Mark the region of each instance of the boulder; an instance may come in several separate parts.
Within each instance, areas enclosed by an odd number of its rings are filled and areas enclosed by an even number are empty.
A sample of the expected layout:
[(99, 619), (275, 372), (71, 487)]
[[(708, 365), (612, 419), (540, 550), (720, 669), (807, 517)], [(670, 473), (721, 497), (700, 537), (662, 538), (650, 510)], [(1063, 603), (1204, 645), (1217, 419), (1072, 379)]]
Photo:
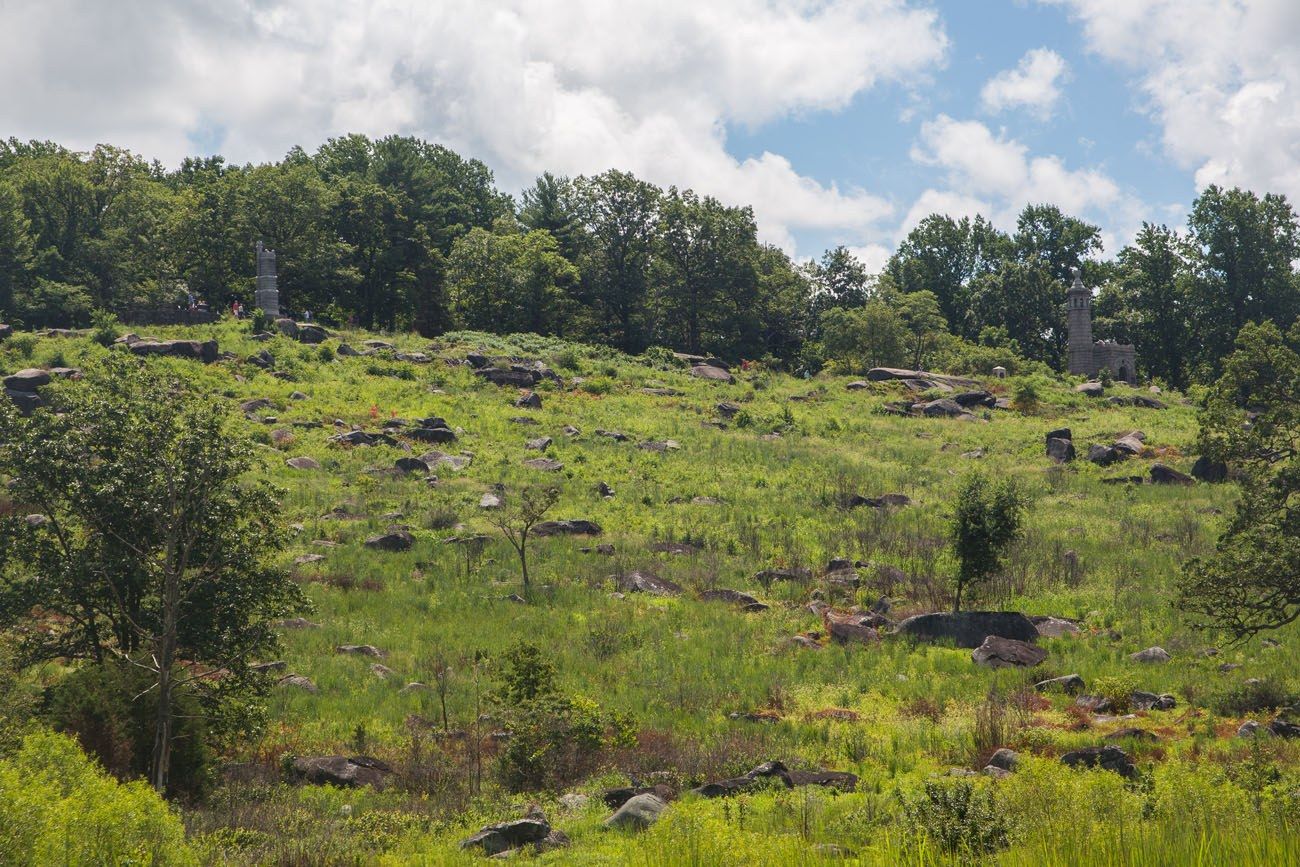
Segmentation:
[(358, 357), (362, 354), (358, 350), (345, 343), (341, 343), (336, 351), (337, 355), (345, 357)]
[(806, 568), (797, 567), (788, 569), (768, 569), (757, 572), (753, 579), (765, 587), (769, 587), (776, 582), (783, 582), (806, 583), (812, 579), (812, 571)]
[(380, 760), (364, 756), (336, 756), (298, 757), (292, 761), (292, 775), (299, 780), (314, 785), (331, 785), (343, 787), (354, 787), (362, 785), (381, 786), (392, 769)]
[(1148, 663), (1161, 663), (1168, 662), (1171, 658), (1169, 653), (1162, 648), (1157, 646), (1153, 646), (1129, 655), (1129, 659), (1137, 662)]
[(532, 534), (536, 536), (573, 535), (601, 535), (603, 531), (600, 525), (592, 521), (584, 519), (570, 519), (539, 522), (532, 530)]
[(337, 654), (365, 656), (377, 659), (381, 659), (385, 656), (384, 652), (372, 645), (342, 645), (336, 646), (335, 651)]
[(986, 764), (999, 769), (1010, 772), (1014, 771), (1019, 763), (1019, 755), (1014, 751), (1008, 748), (1000, 748), (989, 758)]
[(1151, 466), (1149, 473), (1150, 481), (1155, 484), (1171, 484), (1190, 485), (1194, 483), (1194, 478), (1180, 471), (1161, 463), (1156, 463)]
[(1069, 428), (1062, 428), (1049, 431), (1045, 436), (1045, 443), (1050, 444), (1051, 439), (1059, 439), (1072, 440), (1072, 430)]
[(1117, 773), (1126, 778), (1133, 778), (1137, 776), (1137, 769), (1126, 752), (1117, 746), (1108, 745), (1082, 748), (1065, 754), (1061, 756), (1062, 763), (1070, 767), (1099, 768)]
[(289, 459), (285, 462), (288, 467), (301, 470), (313, 470), (322, 468), (319, 462), (313, 458), (306, 456), (298, 456)]
[(515, 400), (514, 406), (520, 408), (541, 409), (542, 403), (540, 396), (534, 392), (530, 391), (526, 394), (521, 396)]
[(1046, 452), (1047, 456), (1059, 463), (1069, 462), (1075, 460), (1076, 452), (1072, 440), (1058, 438), (1054, 438), (1047, 441)]
[(1078, 694), (1085, 688), (1085, 684), (1081, 676), (1077, 674), (1072, 674), (1042, 681), (1035, 684), (1035, 690), (1041, 692), (1059, 690), (1068, 694)]
[(710, 364), (700, 364), (692, 367), (690, 372), (692, 376), (703, 379), (728, 383), (734, 382), (734, 378), (731, 373), (724, 369)]
[(888, 493), (877, 497), (866, 497), (856, 494), (850, 497), (846, 505), (849, 509), (861, 506), (875, 508), (887, 508), (908, 506), (912, 502), (909, 496), (899, 493)]
[(706, 601), (718, 601), (745, 607), (763, 604), (751, 595), (737, 590), (720, 588), (702, 591), (699, 595), (700, 599)]
[(504, 387), (525, 388), (530, 388), (537, 382), (537, 378), (532, 372), (526, 371), (491, 367), (475, 371), (477, 374), (492, 384)]
[(402, 457), (395, 461), (394, 468), (399, 471), (405, 473), (412, 473), (427, 474), (429, 471), (429, 466), (423, 461), (418, 458), (412, 457)]
[(295, 689), (299, 689), (309, 693), (318, 693), (318, 686), (309, 678), (305, 676), (297, 674), (288, 674), (277, 680), (277, 686)]
[(1071, 621), (1051, 616), (1036, 616), (1030, 618), (1041, 637), (1056, 638), (1078, 635), (1081, 631), (1079, 627)]
[(1300, 738), (1300, 724), (1293, 723), (1280, 717), (1278, 717), (1269, 724), (1268, 729), (1273, 735), (1287, 739), (1291, 739)]
[(503, 504), (499, 494), (489, 492), (482, 495), (479, 502), (479, 508), (488, 510), (500, 508)]
[(1140, 432), (1132, 432), (1121, 437), (1114, 442), (1113, 448), (1119, 451), (1135, 456), (1139, 456), (1145, 451), (1145, 445)]
[(601, 796), (602, 800), (610, 810), (616, 810), (632, 798), (642, 794), (650, 794), (654, 795), (666, 803), (674, 798), (674, 792), (670, 787), (664, 784), (658, 784), (653, 786), (645, 787), (627, 786), (608, 789)]
[(417, 427), (403, 433), (408, 438), (422, 442), (441, 444), (456, 441), (457, 435), (447, 427)]
[(682, 587), (669, 579), (662, 578), (648, 571), (635, 571), (615, 577), (615, 581), (618, 589), (623, 592), (642, 592), (662, 596), (674, 596), (682, 594)]
[(528, 817), (521, 819), (487, 826), (461, 843), (460, 849), (480, 849), (484, 855), (492, 856), (532, 844), (541, 844), (552, 832), (551, 827), (544, 817)]
[(1201, 481), (1211, 483), (1218, 483), (1226, 481), (1228, 474), (1228, 467), (1224, 462), (1202, 455), (1194, 463), (1190, 472), (1191, 476)]
[(1093, 444), (1089, 448), (1087, 460), (1099, 466), (1108, 466), (1124, 459), (1129, 455), (1113, 447), (1100, 444)]
[(1136, 690), (1130, 694), (1130, 706), (1135, 710), (1173, 710), (1177, 705), (1176, 698), (1170, 694), (1157, 694)]
[(13, 329), (11, 325), (0, 323), (0, 342), (11, 337), (13, 333)]
[(839, 644), (859, 643), (866, 644), (873, 644), (879, 640), (879, 635), (876, 629), (862, 624), (851, 619), (842, 619), (827, 617), (826, 621), (829, 634), (832, 640)]
[(1093, 381), (1089, 381), (1076, 386), (1074, 390), (1088, 397), (1098, 398), (1104, 395), (1104, 386), (1099, 382)]
[(299, 342), (305, 344), (319, 344), (328, 339), (329, 335), (325, 328), (315, 324), (299, 323), (297, 327), (297, 332), (294, 338)]
[(946, 417), (950, 418), (960, 416), (966, 413), (966, 409), (954, 400), (946, 398), (942, 398), (920, 404), (920, 412), (927, 417)]
[(1151, 731), (1134, 727), (1125, 727), (1112, 732), (1104, 736), (1104, 739), (1110, 741), (1129, 740), (1154, 742), (1159, 740), (1159, 736)]
[(197, 360), (206, 364), (216, 361), (220, 352), (216, 340), (203, 341), (181, 340), (141, 340), (129, 345), (129, 351), (137, 355), (160, 355)]
[(980, 646), (972, 651), (972, 659), (975, 663), (993, 668), (1012, 667), (1032, 667), (1042, 663), (1047, 657), (1047, 651), (1027, 642), (989, 635)]
[(979, 390), (977, 391), (970, 391), (960, 392), (953, 395), (952, 400), (965, 408), (969, 408), (979, 406), (983, 406), (991, 408), (995, 402), (994, 396), (986, 391)]
[(529, 450), (545, 451), (552, 445), (553, 441), (551, 437), (545, 436), (527, 440), (524, 447)]
[(291, 338), (296, 337), (298, 330), (298, 325), (292, 318), (282, 317), (274, 320), (274, 326), (284, 335)]
[(265, 349), (262, 349), (247, 358), (249, 363), (262, 369), (269, 369), (275, 365), (275, 357)]
[(396, 530), (370, 537), (365, 540), (364, 545), (373, 549), (396, 552), (409, 550), (414, 542), (413, 536), (405, 530)]
[(741, 407), (737, 404), (725, 401), (717, 404), (715, 408), (720, 416), (725, 419), (731, 419), (741, 411)]
[(679, 450), (681, 445), (672, 439), (661, 441), (647, 441), (638, 444), (638, 448), (648, 451), (661, 453), (665, 453), (672, 450)]
[(470, 465), (472, 458), (469, 454), (453, 455), (434, 450), (420, 456), (420, 459), (433, 468), (444, 467), (453, 471), (461, 471)]
[(631, 797), (618, 808), (604, 823), (607, 827), (640, 830), (647, 828), (657, 822), (667, 807), (666, 803), (653, 793), (643, 793)]
[(29, 415), (38, 408), (44, 405), (44, 401), (38, 393), (13, 390), (5, 388), (4, 396), (16, 405), (20, 414), (24, 416)]
[(49, 371), (36, 368), (26, 368), (3, 378), (3, 387), (8, 390), (23, 392), (35, 392), (41, 387), (48, 384), (52, 378)]
[(1257, 735), (1261, 728), (1259, 722), (1252, 720), (1246, 720), (1237, 728), (1236, 737), (1251, 737)]
[(1039, 634), (1033, 623), (1023, 614), (1018, 612), (968, 611), (958, 613), (944, 612), (916, 615), (903, 621), (898, 625), (897, 634), (928, 642), (952, 641), (957, 647), (978, 648), (989, 635), (1024, 642), (1033, 642)]
[(598, 429), (595, 432), (596, 435), (608, 438), (618, 442), (625, 442), (630, 440), (629, 436), (622, 432), (614, 430), (614, 431)]
[(563, 469), (564, 465), (560, 461), (549, 458), (536, 458), (523, 461), (523, 466), (537, 470), (549, 472), (555, 472)]

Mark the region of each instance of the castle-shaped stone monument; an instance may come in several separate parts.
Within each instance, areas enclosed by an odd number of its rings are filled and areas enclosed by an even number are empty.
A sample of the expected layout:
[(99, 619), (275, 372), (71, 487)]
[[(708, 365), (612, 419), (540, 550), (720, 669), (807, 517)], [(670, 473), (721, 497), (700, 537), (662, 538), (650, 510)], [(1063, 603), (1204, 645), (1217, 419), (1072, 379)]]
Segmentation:
[(260, 239), (256, 246), (256, 271), (255, 306), (273, 318), (280, 317), (280, 308), (276, 270), (276, 255), (274, 251), (265, 247)]
[(1092, 341), (1091, 310), (1092, 292), (1082, 282), (1080, 269), (1072, 268), (1073, 281), (1067, 292), (1068, 367), (1070, 373), (1096, 377), (1103, 369), (1109, 370), (1114, 379), (1136, 384), (1136, 350), (1132, 344), (1120, 344), (1109, 341)]

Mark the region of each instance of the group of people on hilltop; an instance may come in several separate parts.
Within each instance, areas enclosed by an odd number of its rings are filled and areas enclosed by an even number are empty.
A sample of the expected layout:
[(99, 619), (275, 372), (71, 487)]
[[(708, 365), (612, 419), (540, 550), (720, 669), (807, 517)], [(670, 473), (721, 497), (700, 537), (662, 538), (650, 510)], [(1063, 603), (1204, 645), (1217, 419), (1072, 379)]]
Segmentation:
[[(236, 299), (230, 304), (230, 311), (233, 318), (238, 319), (242, 319), (247, 318), (250, 314), (248, 308), (240, 301)], [(312, 315), (310, 310), (304, 310), (302, 316), (302, 322), (311, 322)]]

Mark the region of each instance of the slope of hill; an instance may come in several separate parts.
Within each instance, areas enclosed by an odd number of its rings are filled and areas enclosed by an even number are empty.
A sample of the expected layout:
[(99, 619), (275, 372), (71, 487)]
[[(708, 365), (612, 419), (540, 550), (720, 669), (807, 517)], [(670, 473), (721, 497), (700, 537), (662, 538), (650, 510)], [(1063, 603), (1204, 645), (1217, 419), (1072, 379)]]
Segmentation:
[[(890, 407), (918, 399), (904, 384), (735, 370), (733, 383), (700, 377), (668, 358), (641, 358), (529, 336), (332, 334), (322, 345), (253, 337), (242, 323), (191, 329), (147, 329), (160, 337), (214, 339), (225, 354), (213, 362), (151, 357), (241, 409), (267, 475), (284, 490), (283, 515), (294, 539), (283, 557), (315, 605), (302, 623), (286, 624), (265, 730), (228, 744), (226, 777), (209, 801), (185, 811), (192, 841), (210, 860), (237, 863), (468, 862), (482, 857), (458, 844), (486, 824), (515, 820), (534, 801), (570, 842), (539, 856), (550, 863), (813, 864), (855, 855), (867, 863), (939, 863), (988, 848), (1009, 863), (1179, 863), (1210, 847), (1235, 864), (1297, 861), (1296, 742), (1236, 737), (1248, 716), (1267, 725), (1273, 713), (1248, 707), (1253, 677), (1286, 685), (1300, 660), (1300, 629), (1215, 652), (1177, 620), (1172, 582), (1183, 560), (1209, 550), (1235, 492), (1231, 485), (1150, 483), (1154, 464), (1189, 470), (1196, 411), (1182, 395), (1164, 394), (1157, 409), (1129, 399), (1150, 395), (1121, 385), (1089, 398), (1064, 382), (1037, 382), (1040, 403), (1030, 411), (977, 406), (960, 418), (898, 415)], [(1000, 576), (967, 606), (1058, 618), (1038, 644), (1047, 660), (1031, 668), (976, 665), (969, 648), (912, 642), (888, 634), (906, 616), (950, 608), (952, 563), (946, 524), (960, 479), (973, 470), (1016, 479), (1031, 499), (1026, 533)], [(537, 646), (567, 701), (600, 723), (586, 748), (504, 728), (500, 683), (521, 641)], [(531, 485), (560, 489), (547, 520), (573, 521), (529, 542), (531, 586), (525, 596), (515, 552), (492, 522)], [(0, 345), (0, 368), (77, 367), (108, 351), (84, 337), (18, 335)], [(647, 831), (606, 830), (605, 791), (627, 785), (662, 788), (669, 807)], [(376, 786), (338, 788), (284, 783), (305, 773), (302, 757), (370, 756)], [(1061, 755), (1107, 744), (1124, 749), (1133, 775), (1065, 767)], [(1103, 468), (1085, 459), (1090, 444), (1108, 444), (1141, 430), (1140, 454)], [(1045, 454), (1045, 434), (1070, 427), (1079, 458), (1060, 464)], [(507, 371), (512, 363), (541, 377), (532, 388), (494, 384), (474, 366)], [(1105, 706), (1035, 683), (1075, 674)], [(520, 741), (549, 747), (524, 758), (540, 788), (518, 784)], [(1012, 774), (983, 770), (1000, 747), (1019, 754)], [(729, 779), (740, 794), (712, 799), (689, 789)], [(824, 785), (800, 785), (799, 771), (847, 772)], [(976, 387), (1009, 398), (1018, 382), (993, 379)], [(1140, 662), (1129, 655), (1154, 646), (1169, 652), (1168, 662)], [(743, 776), (769, 760), (796, 773)]]

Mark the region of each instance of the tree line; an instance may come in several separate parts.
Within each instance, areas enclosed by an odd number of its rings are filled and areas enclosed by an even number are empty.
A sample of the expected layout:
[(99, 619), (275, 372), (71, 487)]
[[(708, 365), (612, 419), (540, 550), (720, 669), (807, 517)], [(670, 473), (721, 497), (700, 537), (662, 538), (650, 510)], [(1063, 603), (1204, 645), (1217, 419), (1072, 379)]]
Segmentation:
[(175, 171), (106, 144), (82, 154), (49, 142), (0, 142), (0, 316), (35, 327), (86, 325), (94, 311), (173, 304), (190, 292), (219, 308), (251, 300), (256, 239), (277, 250), (283, 304), (325, 321), (381, 329), (413, 328), (428, 336), (463, 327), (498, 332), (530, 331), (639, 352), (655, 345), (800, 368), (942, 364), (971, 370), (1024, 361), (1061, 369), (1066, 347), (1064, 287), (1074, 266), (1097, 288), (1095, 336), (1137, 344), (1143, 372), (1177, 386), (1213, 379), (1243, 324), (1271, 319), (1285, 330), (1300, 315), (1300, 286), (1293, 263), (1300, 255), (1300, 225), (1286, 197), (1210, 187), (1195, 200), (1184, 228), (1145, 223), (1132, 244), (1104, 260), (1099, 228), (1045, 203), (1026, 206), (1009, 233), (985, 219), (930, 215), (909, 232), (879, 274), (873, 274), (843, 246), (803, 263), (760, 241), (752, 209), (673, 187), (664, 190), (619, 170), (575, 179), (544, 174), (517, 199), (498, 190), (486, 164), (413, 137), (352, 135), (329, 140), (313, 153), (295, 147), (279, 162), (238, 166), (216, 157), (187, 159)]

